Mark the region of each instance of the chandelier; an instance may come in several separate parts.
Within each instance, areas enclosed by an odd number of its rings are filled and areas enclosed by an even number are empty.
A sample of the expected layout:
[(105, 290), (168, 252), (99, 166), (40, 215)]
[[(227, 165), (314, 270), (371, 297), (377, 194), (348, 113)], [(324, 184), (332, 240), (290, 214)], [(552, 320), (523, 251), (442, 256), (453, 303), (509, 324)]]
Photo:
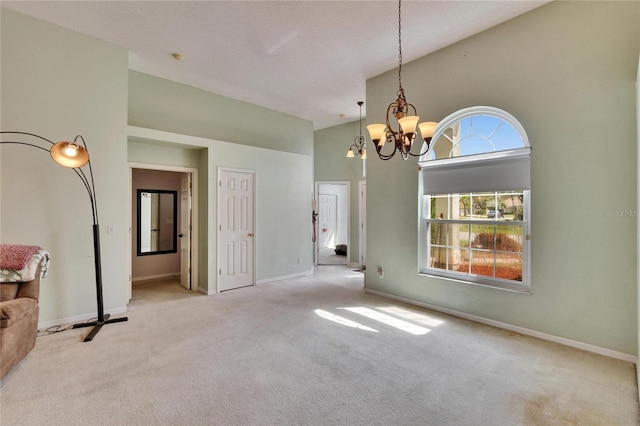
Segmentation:
[[(437, 125), (437, 122), (426, 122), (418, 124), (419, 118), (415, 107), (411, 104), (407, 102), (401, 80), (402, 62), (401, 31), (401, 0), (398, 3), (398, 80), (399, 86), (397, 94), (397, 99), (387, 107), (386, 116), (386, 124), (372, 124), (367, 126), (370, 137), (374, 144), (378, 155), (383, 160), (387, 160), (391, 158), (399, 151), (404, 160), (408, 159), (409, 155), (416, 157), (424, 155), (428, 152), (432, 136)], [(426, 144), (426, 150), (418, 154), (414, 154), (410, 152), (416, 137), (416, 127), (419, 128), (422, 138)], [(389, 154), (382, 153), (381, 150), (386, 143), (393, 145), (393, 151)], [(398, 126), (397, 131), (392, 128), (390, 121), (390, 115), (393, 115), (397, 121)]]
[(357, 102), (360, 108), (360, 117), (359, 121), (360, 129), (359, 136), (354, 137), (354, 141), (351, 145), (347, 151), (346, 156), (348, 158), (352, 158), (356, 155), (360, 155), (362, 160), (366, 159), (366, 148), (365, 139), (362, 135), (362, 106), (364, 103), (362, 100)]

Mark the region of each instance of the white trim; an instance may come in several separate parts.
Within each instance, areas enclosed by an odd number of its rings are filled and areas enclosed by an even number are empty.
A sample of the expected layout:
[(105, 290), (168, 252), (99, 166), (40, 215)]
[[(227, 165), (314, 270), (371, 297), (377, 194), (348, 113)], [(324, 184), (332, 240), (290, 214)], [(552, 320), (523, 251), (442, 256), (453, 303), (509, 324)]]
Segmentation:
[[(366, 230), (364, 227), (366, 220), (366, 194), (365, 196), (366, 188), (366, 180), (360, 180), (358, 188), (358, 201), (359, 211), (358, 224), (359, 246), (359, 253), (358, 266), (366, 266)], [(363, 243), (363, 234), (365, 236), (365, 240)], [(364, 215), (365, 220), (362, 219)], [(362, 202), (364, 197), (364, 203)]]
[(524, 158), (529, 158), (531, 153), (531, 147), (524, 147), (521, 148), (497, 151), (483, 153), (463, 156), (437, 159), (426, 161), (421, 161), (418, 163), (421, 168), (426, 168), (430, 170), (447, 169), (453, 166), (462, 165), (474, 164), (478, 162), (486, 162), (498, 160)]
[(313, 267), (311, 270), (293, 274), (282, 276), (264, 279), (259, 280), (255, 283), (258, 285), (261, 284), (265, 284), (278, 281), (302, 277), (308, 277), (313, 275)]
[(180, 277), (180, 272), (176, 272), (172, 273), (167, 273), (154, 275), (138, 277), (132, 278), (132, 282), (136, 282), (150, 280), (151, 280), (174, 277)]
[(628, 354), (590, 344), (545, 333), (478, 316), (409, 299), (393, 295), (379, 291), (366, 288), (364, 292), (391, 299), (439, 312), (479, 323), (510, 331), (575, 348), (632, 363), (638, 364), (638, 357)]
[[(46, 329), (51, 327), (65, 325), (69, 325), (90, 320), (97, 318), (97, 312), (88, 314), (84, 314), (76, 316), (59, 319), (43, 322), (39, 322), (37, 328), (42, 331)], [(105, 311), (105, 313), (111, 315), (125, 314), (129, 311), (126, 307), (122, 307)]]

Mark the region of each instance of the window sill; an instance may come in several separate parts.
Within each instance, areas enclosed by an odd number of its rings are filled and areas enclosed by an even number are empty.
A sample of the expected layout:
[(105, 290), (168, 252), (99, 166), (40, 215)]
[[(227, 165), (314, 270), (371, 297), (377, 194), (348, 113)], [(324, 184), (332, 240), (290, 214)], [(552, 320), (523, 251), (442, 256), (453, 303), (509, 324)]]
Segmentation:
[(488, 283), (464, 279), (464, 277), (458, 277), (445, 274), (441, 274), (429, 271), (421, 271), (417, 274), (420, 276), (445, 280), (473, 286), (479, 286), (487, 288), (500, 290), (529, 295), (532, 294), (530, 287), (525, 284), (518, 284), (506, 282), (496, 281), (492, 284)]

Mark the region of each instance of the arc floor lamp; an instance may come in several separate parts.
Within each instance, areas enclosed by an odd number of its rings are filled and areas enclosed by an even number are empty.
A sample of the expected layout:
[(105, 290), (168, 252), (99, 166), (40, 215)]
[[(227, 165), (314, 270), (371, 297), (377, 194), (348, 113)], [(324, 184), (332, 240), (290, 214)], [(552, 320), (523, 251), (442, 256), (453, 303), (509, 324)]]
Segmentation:
[[(85, 140), (81, 135), (76, 136), (73, 142), (63, 141), (55, 143), (48, 139), (32, 133), (15, 131), (0, 131), (2, 138), (0, 144), (13, 144), (31, 147), (44, 151), (49, 152), (53, 160), (60, 165), (72, 169), (81, 180), (89, 196), (92, 210), (93, 222), (93, 237), (97, 307), (97, 320), (75, 324), (72, 328), (94, 327), (84, 339), (85, 342), (91, 341), (105, 324), (128, 321), (128, 317), (122, 317), (110, 319), (110, 314), (104, 314), (100, 245), (98, 213), (93, 175), (90, 158)], [(83, 170), (83, 166), (88, 166), (88, 174)], [(36, 143), (49, 144), (44, 147)], [(33, 142), (22, 141), (30, 138)], [(15, 138), (19, 140), (7, 140)]]

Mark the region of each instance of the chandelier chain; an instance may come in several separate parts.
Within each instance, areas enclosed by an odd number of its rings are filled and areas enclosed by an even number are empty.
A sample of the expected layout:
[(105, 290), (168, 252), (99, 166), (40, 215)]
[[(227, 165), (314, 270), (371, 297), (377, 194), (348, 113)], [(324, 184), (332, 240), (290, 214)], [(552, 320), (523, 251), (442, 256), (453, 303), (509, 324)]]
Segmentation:
[(398, 47), (399, 45), (398, 54), (398, 71), (399, 89), (399, 93), (403, 92), (401, 80), (402, 58), (401, 34), (401, 0), (399, 0), (398, 9)]

